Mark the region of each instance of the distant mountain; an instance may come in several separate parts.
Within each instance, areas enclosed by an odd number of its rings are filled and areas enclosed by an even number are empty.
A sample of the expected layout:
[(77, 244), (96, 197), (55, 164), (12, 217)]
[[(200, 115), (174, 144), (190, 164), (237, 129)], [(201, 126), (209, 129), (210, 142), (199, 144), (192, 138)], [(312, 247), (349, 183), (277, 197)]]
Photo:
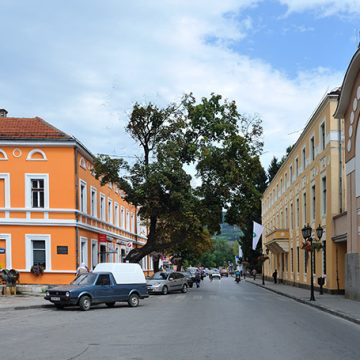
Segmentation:
[(228, 241), (237, 241), (241, 236), (245, 236), (241, 229), (237, 226), (235, 225), (231, 225), (227, 223), (222, 223), (221, 226), (221, 232), (219, 235), (215, 235), (211, 238), (216, 239), (222, 239)]

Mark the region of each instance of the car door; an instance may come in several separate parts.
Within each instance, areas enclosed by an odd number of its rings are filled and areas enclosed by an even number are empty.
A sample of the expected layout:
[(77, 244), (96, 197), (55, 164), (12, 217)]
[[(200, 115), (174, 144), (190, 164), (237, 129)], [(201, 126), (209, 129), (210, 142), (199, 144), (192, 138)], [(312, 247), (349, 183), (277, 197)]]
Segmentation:
[(178, 287), (179, 285), (178, 289), (181, 290), (184, 284), (187, 284), (187, 281), (185, 276), (184, 275), (184, 274), (179, 273), (177, 274), (178, 278)]
[(177, 289), (175, 273), (170, 273), (172, 274), (169, 274), (168, 278), (169, 290), (172, 291), (173, 291)]
[(175, 290), (180, 290), (182, 287), (182, 274), (178, 273), (174, 273), (175, 281)]
[(110, 275), (108, 274), (99, 274), (95, 284), (95, 294), (94, 301), (97, 302), (103, 302), (112, 301), (111, 299), (113, 295), (113, 290), (111, 284)]

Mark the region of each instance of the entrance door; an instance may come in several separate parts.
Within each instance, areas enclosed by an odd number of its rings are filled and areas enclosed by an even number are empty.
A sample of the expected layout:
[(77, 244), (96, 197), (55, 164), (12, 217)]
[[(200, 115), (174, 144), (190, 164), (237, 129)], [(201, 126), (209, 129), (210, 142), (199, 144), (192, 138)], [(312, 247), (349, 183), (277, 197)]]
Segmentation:
[(105, 263), (107, 262), (106, 245), (102, 244), (100, 246), (100, 263)]

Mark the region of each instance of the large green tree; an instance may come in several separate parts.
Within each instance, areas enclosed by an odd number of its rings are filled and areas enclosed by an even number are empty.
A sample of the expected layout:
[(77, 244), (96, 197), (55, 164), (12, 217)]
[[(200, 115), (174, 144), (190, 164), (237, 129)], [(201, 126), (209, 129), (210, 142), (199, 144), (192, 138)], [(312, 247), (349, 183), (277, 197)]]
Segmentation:
[[(261, 122), (258, 117), (248, 117), (240, 114), (234, 101), (226, 101), (219, 95), (212, 94), (209, 98), (203, 98), (198, 102), (191, 94), (184, 96), (180, 103), (161, 108), (151, 103), (145, 105), (135, 104), (126, 129), (129, 134), (141, 148), (142, 154), (131, 167), (122, 159), (113, 159), (103, 154), (97, 158), (94, 165), (97, 178), (104, 184), (110, 182), (115, 183), (126, 192), (125, 199), (138, 207), (140, 217), (148, 226), (148, 236), (146, 245), (129, 253), (126, 259), (132, 262), (138, 262), (143, 256), (155, 252), (161, 252), (171, 249), (180, 252), (194, 242), (201, 241), (220, 230), (223, 209), (226, 208), (234, 223), (239, 225), (246, 220), (253, 207), (253, 201), (259, 201), (260, 194), (256, 180), (260, 168), (259, 155), (262, 149), (262, 131)], [(192, 180), (196, 180), (199, 185), (195, 186)]]

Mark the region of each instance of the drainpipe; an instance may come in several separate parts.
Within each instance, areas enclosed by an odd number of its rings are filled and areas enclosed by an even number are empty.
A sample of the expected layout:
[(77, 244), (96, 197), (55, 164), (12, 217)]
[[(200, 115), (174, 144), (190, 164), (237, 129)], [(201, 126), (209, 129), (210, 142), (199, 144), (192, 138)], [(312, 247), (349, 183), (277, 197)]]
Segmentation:
[(78, 226), (79, 220), (79, 211), (78, 213), (79, 207), (79, 184), (78, 163), (78, 153), (76, 145), (75, 146), (74, 166), (75, 180), (75, 210), (76, 208), (75, 216), (76, 220), (75, 229), (76, 236), (75, 237), (76, 245), (75, 243), (76, 255), (76, 269), (77, 269), (79, 265), (79, 260), (78, 262), (79, 256), (79, 230)]

